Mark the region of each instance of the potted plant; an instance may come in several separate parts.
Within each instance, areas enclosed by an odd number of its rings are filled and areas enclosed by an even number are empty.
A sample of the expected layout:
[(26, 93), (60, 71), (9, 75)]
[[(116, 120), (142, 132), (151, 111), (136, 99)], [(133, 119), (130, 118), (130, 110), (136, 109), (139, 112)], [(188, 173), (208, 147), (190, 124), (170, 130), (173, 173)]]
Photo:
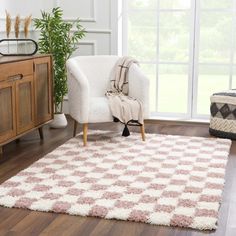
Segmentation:
[(68, 91), (67, 84), (67, 79), (66, 62), (67, 60), (77, 48), (79, 40), (84, 37), (85, 33), (85, 29), (81, 26), (79, 18), (74, 23), (63, 21), (63, 11), (58, 6), (57, 8), (53, 8), (51, 13), (43, 11), (41, 13), (43, 18), (38, 18), (34, 19), (35, 28), (40, 30), (40, 36), (38, 41), (39, 51), (40, 53), (51, 54), (53, 63), (54, 89), (54, 121), (49, 125), (53, 128), (61, 128), (67, 126), (67, 121), (65, 116), (62, 111), (64, 98)]

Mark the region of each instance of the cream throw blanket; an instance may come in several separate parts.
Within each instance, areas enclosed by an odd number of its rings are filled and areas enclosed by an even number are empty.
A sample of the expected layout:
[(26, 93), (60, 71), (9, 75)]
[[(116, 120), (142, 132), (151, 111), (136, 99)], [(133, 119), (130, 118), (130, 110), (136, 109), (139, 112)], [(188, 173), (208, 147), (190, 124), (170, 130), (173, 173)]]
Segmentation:
[(119, 121), (125, 124), (125, 126), (122, 136), (129, 136), (129, 131), (127, 125), (143, 125), (143, 112), (142, 103), (137, 99), (133, 98), (129, 96), (128, 72), (130, 67), (134, 63), (139, 64), (136, 60), (130, 57), (121, 57), (117, 62), (111, 74), (110, 80), (111, 82), (111, 87), (109, 91), (107, 91), (106, 95), (108, 99), (110, 108), (115, 122)]

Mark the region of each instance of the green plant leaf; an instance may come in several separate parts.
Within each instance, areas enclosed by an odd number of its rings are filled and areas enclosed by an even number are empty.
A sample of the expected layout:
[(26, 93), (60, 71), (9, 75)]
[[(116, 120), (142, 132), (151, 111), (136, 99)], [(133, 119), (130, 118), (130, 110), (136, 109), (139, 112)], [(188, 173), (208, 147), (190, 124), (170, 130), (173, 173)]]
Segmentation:
[[(85, 35), (85, 30), (80, 23), (79, 18), (73, 23), (63, 21), (63, 12), (61, 8), (57, 7), (58, 8), (53, 8), (51, 12), (41, 11), (41, 18), (34, 19), (34, 24), (35, 28), (40, 30), (40, 36), (38, 41), (39, 53), (52, 54), (53, 59), (54, 89), (54, 96), (55, 112), (61, 112), (62, 103), (64, 98), (68, 91), (67, 84), (67, 79), (66, 62), (67, 60), (77, 48), (78, 43)], [(74, 26), (76, 30), (72, 32)]]

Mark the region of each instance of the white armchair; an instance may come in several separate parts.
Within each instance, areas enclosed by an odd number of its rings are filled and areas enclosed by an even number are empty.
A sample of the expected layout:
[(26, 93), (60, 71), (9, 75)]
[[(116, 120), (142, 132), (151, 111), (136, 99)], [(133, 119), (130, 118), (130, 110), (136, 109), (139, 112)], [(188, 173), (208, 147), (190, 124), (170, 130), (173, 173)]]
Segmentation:
[[(74, 137), (76, 134), (77, 122), (83, 124), (83, 136), (84, 146), (87, 142), (87, 135), (88, 123), (112, 122), (113, 118), (109, 106), (108, 101), (105, 94), (109, 87), (110, 81), (110, 74), (119, 57), (117, 56), (78, 56), (72, 58), (67, 61), (68, 85), (68, 90), (69, 112), (74, 121)], [(135, 64), (130, 67), (128, 75), (129, 77), (129, 95), (140, 100), (143, 104), (144, 114), (144, 119), (148, 118), (149, 112), (149, 81), (136, 64)], [(141, 126), (141, 129), (143, 140), (145, 139), (144, 132), (144, 126)]]

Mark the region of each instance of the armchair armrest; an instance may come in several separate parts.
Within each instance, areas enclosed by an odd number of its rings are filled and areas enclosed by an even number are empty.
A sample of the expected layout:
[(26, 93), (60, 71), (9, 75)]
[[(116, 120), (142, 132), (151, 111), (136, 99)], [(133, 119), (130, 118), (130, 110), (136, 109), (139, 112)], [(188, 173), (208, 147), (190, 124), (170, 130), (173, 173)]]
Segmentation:
[(82, 123), (88, 123), (89, 107), (89, 92), (90, 94), (88, 80), (82, 71), (77, 64), (72, 58), (67, 61), (67, 74), (68, 92), (69, 112), (70, 114), (77, 122)]
[(142, 102), (143, 106), (144, 114), (144, 119), (150, 118), (149, 117), (149, 81), (148, 79), (141, 70), (136, 64), (134, 64), (130, 67), (129, 72), (129, 94), (130, 96), (138, 99)]

